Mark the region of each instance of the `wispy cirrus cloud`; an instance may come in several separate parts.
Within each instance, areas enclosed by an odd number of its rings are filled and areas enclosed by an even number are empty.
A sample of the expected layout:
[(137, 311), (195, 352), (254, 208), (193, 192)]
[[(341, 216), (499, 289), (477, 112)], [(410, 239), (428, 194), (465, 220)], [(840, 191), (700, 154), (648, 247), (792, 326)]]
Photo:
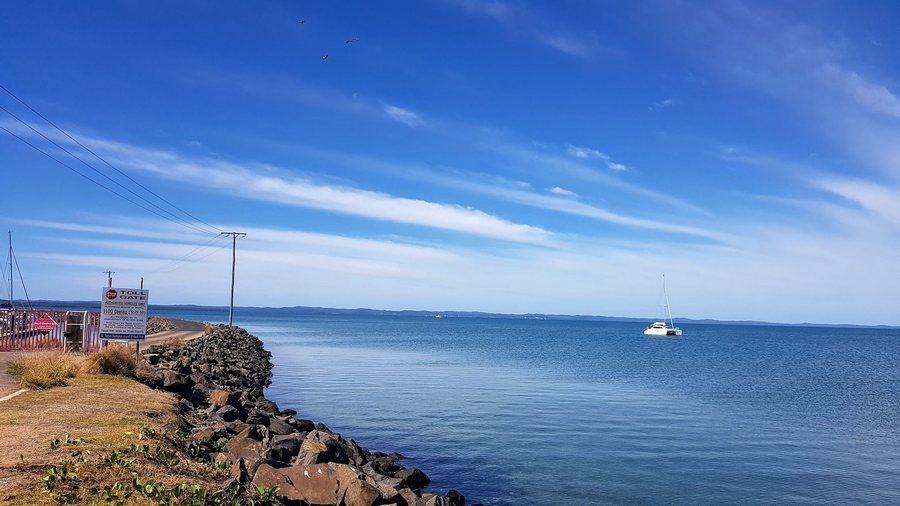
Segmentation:
[(779, 10), (777, 6), (738, 1), (710, 3), (681, 2), (658, 2), (660, 21), (675, 29), (674, 35), (683, 39), (677, 46), (694, 53), (703, 64), (743, 87), (758, 91), (781, 101), (790, 109), (812, 119), (811, 124), (825, 135), (832, 144), (850, 153), (866, 166), (877, 168), (900, 181), (900, 151), (897, 141), (900, 136), (900, 92), (890, 80), (885, 79), (870, 65), (863, 67), (860, 62), (868, 48), (858, 48), (851, 42)]
[(841, 197), (857, 205), (872, 214), (881, 218), (894, 225), (900, 225), (900, 188), (877, 183), (872, 181), (859, 179), (836, 178), (832, 177), (815, 180), (813, 184), (820, 189)]
[(577, 193), (567, 189), (557, 186), (553, 186), (555, 187), (548, 188), (547, 191), (556, 195), (564, 196), (569, 197), (573, 197), (577, 196)]
[[(517, 204), (586, 218), (625, 227), (697, 237), (718, 242), (728, 242), (733, 239), (727, 234), (700, 226), (676, 223), (665, 220), (636, 216), (626, 213), (616, 212), (572, 198), (575, 193), (560, 187), (551, 187), (548, 194), (533, 190), (530, 185), (515, 181), (500, 180), (477, 172), (460, 170), (444, 166), (440, 170), (419, 164), (399, 162), (361, 155), (313, 150), (309, 151), (315, 156), (343, 166), (376, 171), (396, 177), (401, 177), (423, 183), (442, 186), (474, 193)], [(656, 192), (648, 192), (656, 199)]]
[(676, 105), (679, 103), (674, 99), (664, 99), (653, 103), (648, 106), (648, 109), (652, 111), (655, 110), (663, 109), (671, 107)]
[[(81, 142), (102, 153), (119, 167), (144, 172), (155, 176), (238, 197), (321, 210), (373, 219), (420, 226), (509, 241), (537, 244), (550, 244), (552, 233), (539, 227), (513, 222), (471, 207), (398, 196), (344, 185), (327, 184), (291, 174), (287, 169), (257, 162), (239, 163), (214, 158), (189, 156), (172, 150), (145, 147), (92, 136), (78, 135)], [(56, 137), (57, 142), (74, 144), (68, 139), (48, 130), (47, 135)], [(7, 127), (28, 135), (34, 134), (16, 125), (5, 123)]]
[(630, 169), (626, 165), (613, 161), (611, 157), (605, 153), (595, 149), (587, 147), (581, 147), (568, 144), (566, 147), (566, 153), (575, 158), (582, 160), (598, 160), (602, 162), (610, 169), (616, 171), (626, 171)]
[[(661, 269), (668, 274), (681, 316), (732, 318), (760, 317), (795, 322), (798, 314), (820, 322), (897, 322), (894, 305), (871, 303), (900, 298), (900, 287), (882, 282), (900, 274), (892, 257), (898, 242), (885, 233), (838, 238), (821, 230), (792, 230), (781, 227), (749, 228), (736, 246), (687, 244), (676, 248), (664, 243), (615, 243), (611, 241), (576, 241), (564, 248), (547, 248), (525, 245), (495, 254), (462, 247), (438, 247), (393, 240), (326, 234), (294, 229), (266, 228), (237, 222), (217, 225), (251, 232), (238, 246), (238, 305), (323, 305), (333, 307), (377, 307), (391, 309), (446, 309), (652, 316), (656, 309), (646, 290), (634, 290), (635, 286), (653, 286)], [(20, 258), (37, 267), (29, 280), (33, 293), (75, 299), (98, 290), (98, 271), (112, 266), (120, 278), (133, 279), (144, 276), (156, 303), (227, 303), (228, 277), (220, 275), (230, 263), (230, 249), (214, 243), (207, 253), (176, 264), (174, 269), (157, 270), (193, 248), (193, 244), (173, 243), (160, 235), (175, 226), (168, 222), (124, 216), (105, 216), (101, 220), (34, 224), (34, 231), (50, 226), (55, 231), (70, 231), (68, 236), (52, 235), (53, 245), (66, 244), (63, 252), (47, 253), (55, 248), (21, 249)], [(102, 238), (128, 227), (144, 237), (120, 234), (121, 241)], [(821, 293), (833, 289), (847, 295), (839, 300), (822, 300)], [(65, 266), (67, 283), (60, 287), (54, 265)], [(878, 285), (876, 293), (864, 288)]]
[(610, 159), (609, 155), (605, 154), (605, 153), (595, 149), (586, 147), (579, 147), (570, 144), (566, 146), (566, 152), (573, 157), (586, 160), (589, 159), (597, 159), (606, 161)]
[(404, 108), (388, 104), (384, 104), (383, 109), (386, 116), (390, 119), (404, 124), (411, 127), (416, 127), (424, 125), (425, 121), (422, 115), (411, 110)]
[(570, 56), (585, 58), (593, 56), (600, 51), (601, 47), (593, 33), (564, 28), (550, 19), (548, 15), (533, 11), (521, 4), (495, 0), (447, 0), (447, 2), (460, 8), (471, 15), (491, 19), (498, 23), (512, 33), (524, 35), (538, 43)]

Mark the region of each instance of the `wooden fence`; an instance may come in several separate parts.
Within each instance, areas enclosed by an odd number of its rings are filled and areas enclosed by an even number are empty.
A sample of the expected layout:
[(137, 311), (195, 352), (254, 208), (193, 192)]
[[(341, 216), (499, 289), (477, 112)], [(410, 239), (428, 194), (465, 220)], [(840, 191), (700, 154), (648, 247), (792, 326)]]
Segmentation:
[[(100, 348), (99, 329), (100, 314), (97, 312), (81, 311), (37, 310), (0, 310), (0, 351), (25, 350), (52, 350), (57, 349), (94, 351)], [(34, 321), (45, 316), (52, 318), (58, 323), (55, 328), (49, 331), (34, 330)]]

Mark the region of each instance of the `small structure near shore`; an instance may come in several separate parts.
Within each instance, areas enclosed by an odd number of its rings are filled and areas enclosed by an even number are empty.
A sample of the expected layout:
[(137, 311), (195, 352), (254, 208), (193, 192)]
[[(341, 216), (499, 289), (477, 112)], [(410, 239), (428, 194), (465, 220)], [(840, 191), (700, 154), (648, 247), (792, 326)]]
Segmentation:
[[(93, 351), (100, 348), (99, 329), (100, 313), (88, 311), (69, 311), (34, 309), (0, 309), (0, 351), (54, 350), (58, 349), (88, 351)], [(53, 329), (36, 328), (35, 323), (49, 317), (57, 323)]]

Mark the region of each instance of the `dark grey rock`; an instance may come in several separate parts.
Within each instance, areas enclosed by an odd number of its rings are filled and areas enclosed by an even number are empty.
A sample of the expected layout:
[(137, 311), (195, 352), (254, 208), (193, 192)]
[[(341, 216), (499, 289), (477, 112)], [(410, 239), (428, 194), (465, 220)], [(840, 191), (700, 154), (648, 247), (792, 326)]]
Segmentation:
[(240, 414), (238, 410), (232, 406), (224, 406), (215, 411), (215, 416), (219, 418), (225, 422), (232, 422), (238, 420)]
[(288, 463), (300, 452), (301, 440), (297, 435), (273, 435), (269, 447), (269, 457), (277, 461)]
[(423, 488), (430, 483), (430, 478), (418, 468), (404, 468), (394, 473), (393, 477), (402, 479), (402, 486), (411, 488), (415, 490)]
[(286, 435), (296, 433), (297, 431), (295, 428), (286, 422), (281, 420), (277, 418), (269, 419), (268, 425), (269, 429), (273, 434), (282, 435)]

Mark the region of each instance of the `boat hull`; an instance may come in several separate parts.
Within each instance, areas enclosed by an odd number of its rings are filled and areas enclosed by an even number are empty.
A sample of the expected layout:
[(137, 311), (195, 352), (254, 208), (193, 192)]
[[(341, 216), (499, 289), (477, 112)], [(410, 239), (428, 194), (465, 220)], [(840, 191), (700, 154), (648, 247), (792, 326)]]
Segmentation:
[(678, 328), (648, 328), (643, 331), (644, 335), (661, 336), (682, 336), (682, 330)]

